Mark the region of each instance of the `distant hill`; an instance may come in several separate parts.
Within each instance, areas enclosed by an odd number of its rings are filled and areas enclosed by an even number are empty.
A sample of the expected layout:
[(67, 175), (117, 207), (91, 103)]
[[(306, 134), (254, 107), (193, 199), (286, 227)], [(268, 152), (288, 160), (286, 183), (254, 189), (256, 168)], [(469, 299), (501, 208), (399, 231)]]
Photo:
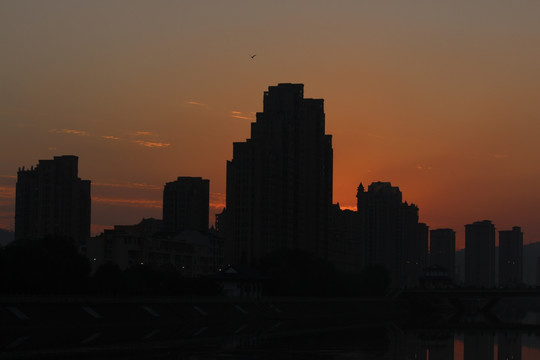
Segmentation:
[(0, 246), (4, 246), (14, 240), (14, 232), (2, 229), (0, 229)]
[[(534, 286), (540, 283), (536, 278), (537, 276), (537, 263), (540, 256), (540, 242), (533, 243), (524, 245), (523, 250), (523, 280), (526, 285)], [(464, 282), (465, 266), (465, 250), (456, 251), (456, 279), (460, 282)], [(498, 246), (496, 249), (496, 268), (498, 272)]]

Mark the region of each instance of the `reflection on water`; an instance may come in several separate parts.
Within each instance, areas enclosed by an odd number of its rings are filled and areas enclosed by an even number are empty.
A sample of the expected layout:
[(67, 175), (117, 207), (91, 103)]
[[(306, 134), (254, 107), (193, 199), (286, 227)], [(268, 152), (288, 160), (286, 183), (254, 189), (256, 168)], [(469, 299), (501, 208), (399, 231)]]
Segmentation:
[(492, 312), (465, 313), (460, 316), (446, 312), (414, 312), (404, 318), (364, 323), (356, 318), (344, 322), (328, 321), (324, 323), (308, 320), (262, 319), (252, 322), (236, 321), (217, 321), (205, 323), (169, 322), (140, 323), (133, 326), (118, 324), (87, 325), (74, 327), (60, 326), (52, 328), (26, 327), (15, 329), (5, 329), (0, 326), (0, 359), (83, 359), (88, 360), (135, 359), (215, 360), (250, 359), (271, 360), (278, 359), (342, 360), (355, 359), (375, 360), (392, 359), (431, 360), (499, 360), (540, 359), (540, 318), (539, 305), (517, 306), (523, 302), (505, 302)]
[(75, 352), (67, 352), (41, 353), (39, 357), (32, 357), (31, 352), (20, 358), (83, 359), (87, 360), (132, 359), (218, 360), (246, 359), (265, 360), (283, 359), (288, 360), (346, 360), (350, 359), (369, 360), (397, 359), (426, 360), (497, 360), (540, 359), (540, 333), (510, 329), (505, 331), (484, 329), (450, 330), (436, 329), (404, 329), (391, 324), (381, 324), (362, 328), (281, 336), (271, 336), (256, 334), (210, 339), (197, 343), (173, 342), (161, 343), (157, 342), (145, 347), (140, 347), (136, 344), (115, 347), (80, 349)]

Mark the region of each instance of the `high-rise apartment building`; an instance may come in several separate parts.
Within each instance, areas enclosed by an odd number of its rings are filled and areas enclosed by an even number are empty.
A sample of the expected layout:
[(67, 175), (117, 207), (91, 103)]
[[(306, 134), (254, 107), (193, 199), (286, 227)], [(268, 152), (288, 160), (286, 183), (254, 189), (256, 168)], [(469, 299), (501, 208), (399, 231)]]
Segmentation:
[(203, 232), (207, 232), (209, 223), (209, 180), (198, 177), (178, 177), (176, 181), (166, 183), (163, 194), (163, 222), (165, 231), (170, 234), (176, 234), (185, 230), (197, 230)]
[(474, 222), (465, 226), (466, 233), (465, 236), (465, 285), (476, 287), (491, 287), (495, 286), (495, 226), (488, 220)]
[(516, 226), (511, 229), (513, 230), (499, 231), (499, 286), (503, 287), (516, 286), (523, 283), (523, 235), (521, 228)]
[(451, 229), (435, 229), (430, 231), (430, 264), (434, 265), (438, 265), (444, 268), (447, 272), (447, 276), (453, 279), (455, 278), (455, 231)]
[(392, 287), (416, 286), (422, 270), (427, 264), (428, 230), (426, 225), (418, 222), (418, 207), (402, 201), (402, 194), (398, 187), (394, 187), (388, 182), (374, 182), (365, 190), (362, 184), (358, 187), (357, 198), (357, 209), (363, 230), (362, 238), (364, 239), (367, 264), (378, 264), (383, 266), (387, 269), (392, 279)]
[(21, 168), (17, 172), (15, 226), (15, 239), (36, 239), (51, 236), (71, 239), (75, 245), (79, 247), (85, 244), (90, 235), (90, 219), (91, 213), (90, 180), (81, 180), (78, 176), (78, 157), (69, 155), (55, 157), (51, 160), (40, 160), (37, 166), (29, 169)]
[(322, 99), (306, 99), (303, 95), (303, 84), (285, 84), (270, 87), (264, 94), (263, 112), (257, 113), (255, 122), (251, 124), (251, 139), (233, 144), (233, 159), (227, 163), (226, 226), (226, 257), (229, 262), (240, 263), (253, 263), (269, 252), (285, 248), (297, 248), (324, 258), (328, 257), (328, 228), (329, 214), (332, 203), (332, 182), (333, 158), (331, 135), (325, 135), (325, 117)]

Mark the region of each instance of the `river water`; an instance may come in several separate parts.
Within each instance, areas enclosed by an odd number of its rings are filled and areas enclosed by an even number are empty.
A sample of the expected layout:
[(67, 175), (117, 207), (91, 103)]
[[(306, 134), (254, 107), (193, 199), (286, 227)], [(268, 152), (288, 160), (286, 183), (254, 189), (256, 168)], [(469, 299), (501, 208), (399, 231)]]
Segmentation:
[(271, 360), (278, 359), (340, 360), (357, 359), (375, 360), (390, 359), (446, 360), (499, 360), (540, 359), (540, 312), (518, 310), (511, 302), (496, 315), (465, 317), (456, 322), (445, 321), (443, 317), (429, 316), (420, 321), (352, 323), (318, 327), (309, 327), (302, 323), (272, 320), (250, 324), (237, 324), (225, 330), (219, 327), (214, 330), (210, 325), (197, 328), (182, 328), (182, 323), (162, 328), (158, 324), (126, 327), (110, 324), (106, 327), (54, 328), (24, 328), (14, 332), (7, 329), (1, 333), (0, 359), (83, 359), (88, 360), (139, 359), (216, 360), (249, 359)]

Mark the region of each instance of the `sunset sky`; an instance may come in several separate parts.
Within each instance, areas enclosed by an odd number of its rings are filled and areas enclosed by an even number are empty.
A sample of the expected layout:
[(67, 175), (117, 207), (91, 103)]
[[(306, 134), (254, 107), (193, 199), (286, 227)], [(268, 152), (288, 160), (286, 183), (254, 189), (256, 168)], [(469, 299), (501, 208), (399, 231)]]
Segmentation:
[(346, 208), (355, 208), (355, 191), (360, 182), (389, 181), (402, 190), (404, 199), (420, 206), (420, 220), (433, 228), (448, 227), (457, 230), (458, 248), (464, 247), (464, 225), (479, 220), (492, 219), (498, 231), (521, 225), (526, 243), (540, 240), (540, 0), (495, 0), (291, 1), (7, 1), (0, 1), (0, 227), (13, 229), (15, 184), (18, 167), (36, 165), (38, 160), (66, 154), (79, 155), (79, 177), (92, 180), (92, 232), (117, 224), (133, 224), (145, 217), (161, 217), (162, 186), (180, 176), (199, 176), (210, 179), (211, 212), (220, 211), (225, 202), (226, 161), (232, 159), (232, 143), (249, 137), (250, 123), (262, 108), (263, 92), (270, 86), (285, 82), (303, 83), (305, 96), (325, 99), (326, 132), (333, 135), (334, 161), (334, 201)]

